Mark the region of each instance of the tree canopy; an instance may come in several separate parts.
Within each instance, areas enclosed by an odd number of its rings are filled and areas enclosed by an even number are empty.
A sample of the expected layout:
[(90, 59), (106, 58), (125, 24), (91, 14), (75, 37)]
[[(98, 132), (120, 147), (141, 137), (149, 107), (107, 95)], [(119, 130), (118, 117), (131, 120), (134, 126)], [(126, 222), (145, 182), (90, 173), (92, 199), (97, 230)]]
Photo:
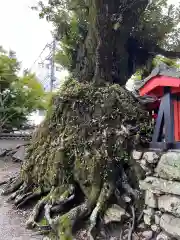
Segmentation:
[[(60, 64), (66, 68), (80, 80), (91, 80), (95, 72), (95, 59), (99, 38), (97, 22), (97, 17), (100, 15), (100, 11), (106, 14), (106, 22), (104, 26), (108, 34), (105, 35), (105, 30), (100, 30), (104, 37), (110, 36), (106, 40), (106, 48), (105, 55), (109, 54), (107, 68), (113, 76), (108, 80), (122, 84), (126, 82), (128, 78), (140, 68), (146, 66), (148, 71), (153, 59), (156, 55), (160, 54), (166, 57), (173, 58), (180, 56), (179, 50), (180, 44), (179, 40), (180, 28), (178, 24), (180, 19), (180, 8), (179, 4), (168, 4), (167, 0), (150, 1), (145, 0), (141, 1), (135, 1), (129, 0), (121, 2), (117, 1), (111, 1), (111, 5), (108, 1), (90, 0), (89, 1), (83, 0), (52, 0), (50, 1), (40, 1), (37, 8), (40, 12), (40, 17), (44, 17), (53, 23), (57, 39), (61, 41), (60, 44), (61, 49), (57, 54), (56, 59)], [(107, 13), (103, 6), (107, 6)], [(106, 52), (109, 48), (109, 53)], [(101, 10), (99, 7), (101, 4)], [(113, 43), (112, 47), (110, 43)]]
[(20, 67), (20, 65), (16, 57), (14, 52), (10, 51), (11, 52), (7, 52), (1, 48), (0, 57), (0, 129), (6, 128), (19, 127), (27, 120), (27, 116), (33, 111), (40, 108), (43, 108), (45, 104), (43, 100), (44, 96), (44, 92), (43, 88), (36, 78), (35, 74), (27, 73), (20, 77), (18, 74)]

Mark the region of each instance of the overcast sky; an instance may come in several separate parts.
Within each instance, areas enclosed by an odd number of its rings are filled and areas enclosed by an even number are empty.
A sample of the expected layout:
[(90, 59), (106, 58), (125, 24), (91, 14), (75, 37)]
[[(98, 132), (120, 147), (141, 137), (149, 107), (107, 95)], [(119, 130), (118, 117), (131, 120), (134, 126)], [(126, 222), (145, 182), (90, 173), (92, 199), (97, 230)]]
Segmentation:
[[(30, 7), (38, 0), (0, 0), (0, 43), (6, 50), (11, 49), (16, 51), (18, 59), (23, 62), (23, 68), (30, 68), (35, 59), (36, 59), (47, 42), (51, 42), (51, 34), (50, 32), (51, 28), (49, 24), (44, 20), (40, 20), (38, 16), (37, 12), (31, 10)], [(169, 0), (175, 2), (179, 2), (180, 0)]]
[(30, 8), (37, 0), (0, 0), (0, 43), (6, 50), (11, 49), (16, 51), (18, 59), (23, 62), (23, 68), (29, 68), (40, 53), (43, 48), (47, 42), (51, 42), (51, 34), (50, 32), (51, 28), (49, 24), (44, 20), (40, 20), (36, 11), (32, 11)]

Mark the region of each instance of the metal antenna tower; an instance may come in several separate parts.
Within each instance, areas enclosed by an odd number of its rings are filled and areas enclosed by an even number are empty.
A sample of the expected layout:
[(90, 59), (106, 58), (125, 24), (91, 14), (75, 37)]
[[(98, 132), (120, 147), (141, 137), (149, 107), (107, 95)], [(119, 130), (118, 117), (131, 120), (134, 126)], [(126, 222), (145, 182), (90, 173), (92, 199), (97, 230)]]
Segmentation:
[(56, 42), (55, 37), (52, 44), (52, 52), (50, 61), (51, 61), (50, 65), (51, 65), (50, 82), (50, 89), (51, 93), (53, 90), (55, 80), (56, 82), (55, 75), (55, 56), (56, 46)]

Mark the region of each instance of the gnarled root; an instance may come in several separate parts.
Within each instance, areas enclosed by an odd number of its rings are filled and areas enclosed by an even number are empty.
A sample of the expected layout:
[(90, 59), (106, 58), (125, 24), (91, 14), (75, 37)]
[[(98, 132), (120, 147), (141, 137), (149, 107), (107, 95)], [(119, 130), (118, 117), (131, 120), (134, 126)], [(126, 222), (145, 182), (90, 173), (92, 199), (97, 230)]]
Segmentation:
[(52, 201), (51, 213), (52, 212), (56, 213), (60, 212), (65, 204), (71, 201), (75, 198), (75, 192), (74, 194), (75, 189), (73, 185), (69, 185), (71, 186), (60, 196), (59, 200), (55, 201), (56, 202)]
[(114, 191), (114, 184), (111, 182), (105, 182), (102, 189), (97, 202), (96, 206), (92, 212), (90, 218), (90, 226), (88, 230), (88, 236), (90, 240), (93, 240), (92, 232), (95, 226), (96, 226), (97, 220), (98, 215), (104, 210), (105, 206), (110, 198)]
[(47, 202), (49, 198), (49, 194), (40, 200), (38, 202), (34, 208), (27, 222), (26, 223), (26, 227), (30, 229), (35, 227), (38, 226), (36, 222), (37, 219), (40, 213), (40, 212)]
[(23, 184), (23, 179), (22, 181), (21, 177), (17, 177), (19, 178), (15, 179), (12, 183), (10, 179), (10, 181), (7, 185), (3, 190), (2, 193), (2, 195), (6, 195), (10, 194), (19, 189), (22, 184)]
[(132, 240), (132, 236), (135, 226), (135, 211), (134, 206), (131, 206), (132, 216), (132, 222), (131, 226), (129, 230), (128, 236), (128, 240)]
[(42, 194), (42, 192), (40, 191), (38, 192), (36, 192), (32, 193), (34, 192), (30, 192), (26, 194), (24, 194), (21, 198), (20, 200), (19, 198), (19, 201), (15, 203), (17, 206), (19, 208), (26, 204), (28, 201), (33, 199), (36, 198), (40, 197)]
[(0, 186), (4, 185), (8, 183), (8, 181), (1, 181), (0, 184)]
[(10, 196), (7, 201), (11, 201), (16, 199), (16, 197), (17, 197), (25, 192), (26, 185), (22, 184), (24, 185), (21, 185), (19, 189), (18, 189), (10, 195)]
[(53, 220), (50, 216), (50, 206), (48, 205), (46, 205), (45, 214), (47, 220), (52, 228), (57, 234), (59, 238), (60, 239), (67, 240), (72, 238), (72, 229), (76, 222), (87, 216), (91, 211), (92, 210), (87, 201), (84, 202), (84, 203), (72, 209), (67, 213), (61, 216), (58, 216), (54, 219)]
[[(40, 212), (43, 208), (45, 205), (47, 209), (47, 206), (50, 206), (50, 210), (51, 210), (51, 206), (53, 211), (57, 211), (61, 209), (64, 204), (68, 202), (74, 198), (74, 187), (73, 185), (69, 185), (71, 186), (61, 195), (60, 196), (60, 197), (57, 201), (57, 196), (54, 196), (58, 193), (57, 189), (52, 188), (49, 194), (39, 201), (36, 205), (31, 215), (26, 224), (27, 228), (32, 228), (37, 227), (38, 229), (45, 230), (49, 229), (49, 225), (45, 226), (41, 226), (36, 222)], [(39, 196), (43, 193), (40, 192), (36, 192), (33, 194), (25, 196), (25, 198), (22, 197), (22, 200), (20, 204), (19, 202), (20, 207), (25, 202), (34, 197)]]

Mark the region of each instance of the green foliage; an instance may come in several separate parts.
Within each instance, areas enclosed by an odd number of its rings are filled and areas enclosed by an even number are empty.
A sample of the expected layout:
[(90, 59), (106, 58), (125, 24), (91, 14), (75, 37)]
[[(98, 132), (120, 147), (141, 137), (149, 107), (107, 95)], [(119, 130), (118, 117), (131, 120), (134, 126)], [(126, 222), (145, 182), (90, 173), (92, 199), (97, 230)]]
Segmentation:
[(165, 63), (167, 66), (179, 69), (180, 68), (180, 64), (174, 59), (170, 59), (162, 56), (157, 56), (152, 60), (151, 65), (149, 68), (149, 70), (146, 69), (146, 67), (139, 69), (138, 69), (132, 77), (132, 79), (137, 80), (137, 81), (141, 80), (146, 77), (146, 76), (150, 74), (150, 72), (160, 64), (163, 63)]
[(149, 5), (144, 13), (140, 18), (139, 23), (136, 27), (132, 32), (133, 35), (141, 42), (143, 46), (149, 47), (151, 50), (151, 46), (155, 46), (158, 45), (163, 47), (169, 50), (176, 50), (179, 48), (180, 44), (179, 38), (180, 34), (180, 27), (178, 26), (180, 19), (180, 5), (178, 4), (175, 5), (173, 4), (168, 5), (168, 1), (166, 0), (153, 0), (151, 4), (149, 4)]
[[(77, 61), (78, 54), (78, 50), (85, 40), (89, 24), (91, 24), (88, 14), (93, 1), (77, 0), (52, 0), (47, 3), (40, 1), (37, 9), (40, 11), (40, 17), (46, 17), (47, 20), (52, 22), (55, 28), (55, 33), (58, 39), (61, 40), (61, 48), (56, 57), (57, 62), (71, 71), (75, 68), (75, 65)], [(179, 4), (174, 5), (174, 4), (169, 5), (167, 0), (153, 0), (148, 6), (146, 10), (142, 16), (141, 15), (137, 25), (132, 27), (130, 35), (135, 37), (142, 46), (149, 49), (149, 51), (154, 51), (157, 45), (164, 48), (167, 50), (177, 50), (180, 46), (180, 28), (178, 24), (180, 20), (180, 9)], [(121, 29), (122, 24), (119, 24), (117, 29)], [(117, 20), (117, 24), (119, 23)], [(115, 23), (116, 26), (116, 20)]]
[(55, 30), (55, 35), (58, 40), (61, 41), (60, 45), (60, 49), (56, 57), (56, 61), (60, 64), (67, 69), (71, 71), (75, 68), (77, 55), (77, 51), (79, 47), (83, 42), (87, 34), (88, 24), (88, 8), (87, 4), (85, 0), (52, 0), (45, 5), (41, 0), (38, 5), (35, 9), (39, 9), (41, 18), (45, 17), (49, 21), (53, 23)]
[(12, 52), (7, 53), (2, 49), (0, 53), (0, 80), (1, 78), (0, 85), (0, 132), (4, 128), (10, 128), (15, 127), (19, 128), (24, 122), (29, 114), (36, 109), (40, 109), (44, 108), (44, 91), (42, 87), (38, 82), (34, 74), (29, 73), (23, 74), (25, 75), (19, 78), (18, 73), (20, 66), (18, 62), (14, 53)]
[(175, 59), (171, 59), (161, 56), (157, 56), (153, 59), (152, 64), (152, 68), (156, 67), (157, 66), (161, 63), (164, 63), (170, 67), (179, 68), (180, 66), (176, 60)]
[(17, 81), (17, 73), (19, 70), (20, 66), (17, 60), (15, 55), (11, 52), (7, 53), (6, 52), (1, 46), (0, 51), (0, 90), (3, 91), (8, 88), (11, 83)]

